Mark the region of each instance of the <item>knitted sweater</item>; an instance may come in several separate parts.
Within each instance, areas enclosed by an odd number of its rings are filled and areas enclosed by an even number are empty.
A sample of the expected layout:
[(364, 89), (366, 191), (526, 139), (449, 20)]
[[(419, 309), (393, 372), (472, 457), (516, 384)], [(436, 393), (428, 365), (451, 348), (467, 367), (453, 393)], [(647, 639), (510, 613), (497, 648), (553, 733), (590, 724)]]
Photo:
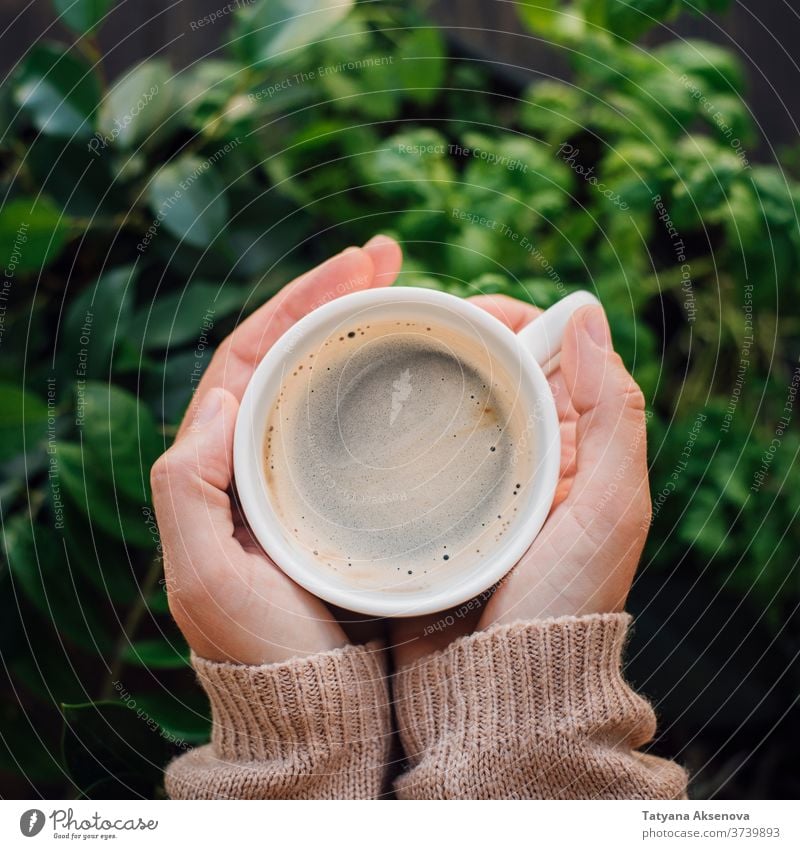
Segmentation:
[[(409, 767), (395, 782), (394, 792), (400, 799), (577, 798), (680, 798), (686, 795), (687, 775), (677, 764), (636, 751), (655, 735), (655, 718), (651, 706), (628, 687), (621, 674), (621, 657), (630, 617), (623, 613), (499, 625), (456, 641), (444, 650), (399, 670), (391, 682), (399, 733)], [(386, 791), (392, 731), (390, 685), (384, 653), (372, 643), (266, 666), (240, 666), (192, 658), (200, 681), (210, 699), (213, 719), (212, 743), (177, 757), (166, 770), (166, 789), (171, 798), (374, 798)]]

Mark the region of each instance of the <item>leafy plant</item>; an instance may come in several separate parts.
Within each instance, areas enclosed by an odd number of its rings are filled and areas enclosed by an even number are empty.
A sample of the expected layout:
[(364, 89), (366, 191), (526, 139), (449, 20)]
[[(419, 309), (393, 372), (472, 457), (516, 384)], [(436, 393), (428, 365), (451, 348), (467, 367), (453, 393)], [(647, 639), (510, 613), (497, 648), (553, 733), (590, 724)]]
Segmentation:
[[(80, 794), (94, 798), (159, 794), (161, 768), (169, 757), (208, 738), (208, 717), (165, 603), (158, 534), (149, 505), (148, 466), (170, 441), (214, 347), (238, 320), (299, 271), (344, 246), (385, 230), (402, 241), (406, 256), (402, 283), (439, 288), (460, 295), (499, 291), (545, 307), (573, 288), (595, 289), (607, 307), (617, 346), (649, 399), (655, 521), (632, 603), (650, 634), (668, 633), (678, 615), (694, 617), (676, 632), (711, 628), (696, 657), (650, 681), (664, 656), (634, 642), (631, 673), (661, 700), (666, 752), (689, 757), (699, 771), (698, 792), (792, 794), (778, 766), (754, 790), (719, 765), (759, 742), (791, 706), (787, 694), (800, 680), (785, 633), (797, 620), (798, 438), (783, 418), (793, 415), (798, 353), (799, 185), (779, 167), (750, 161), (757, 134), (745, 100), (746, 76), (735, 54), (708, 43), (675, 39), (649, 50), (639, 42), (653, 27), (683, 12), (719, 13), (728, 2), (584, 0), (516, 4), (524, 26), (560, 49), (573, 66), (570, 80), (541, 79), (521, 89), (493, 66), (451, 56), (445, 38), (412, 3), (258, 2), (235, 12), (227, 52), (174, 73), (163, 58), (145, 61), (109, 85), (95, 40), (111, 2), (53, 4), (78, 37), (73, 48), (47, 41), (33, 46), (0, 92), (1, 252), (6, 272), (0, 283), (0, 513), (3, 523), (0, 647), (14, 697), (4, 709), (0, 770), (25, 776), (18, 793)], [(750, 739), (721, 719), (718, 708), (669, 701), (686, 674), (699, 696), (710, 686), (733, 715), (749, 716)], [(740, 632), (773, 647), (769, 659), (732, 652)], [(743, 679), (707, 683), (744, 656), (750, 664)], [(776, 668), (787, 684), (772, 688)], [(783, 764), (777, 749), (764, 762)]]

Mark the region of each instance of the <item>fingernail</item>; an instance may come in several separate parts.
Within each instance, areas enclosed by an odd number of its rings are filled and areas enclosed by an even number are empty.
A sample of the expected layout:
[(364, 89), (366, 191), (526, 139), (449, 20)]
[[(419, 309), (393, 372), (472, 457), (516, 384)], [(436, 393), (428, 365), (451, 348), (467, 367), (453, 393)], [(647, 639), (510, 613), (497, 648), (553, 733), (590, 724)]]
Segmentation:
[(195, 424), (201, 426), (205, 425), (212, 421), (221, 409), (222, 405), (222, 395), (221, 391), (215, 388), (208, 391), (206, 395), (199, 402), (195, 418)]
[(611, 337), (610, 330), (604, 310), (600, 307), (590, 307), (586, 312), (584, 319), (584, 325), (587, 332), (594, 343), (599, 347), (606, 350), (611, 348)]
[(351, 246), (342, 251), (342, 255), (348, 255), (354, 253), (360, 252), (361, 250), (362, 249), (354, 246)]

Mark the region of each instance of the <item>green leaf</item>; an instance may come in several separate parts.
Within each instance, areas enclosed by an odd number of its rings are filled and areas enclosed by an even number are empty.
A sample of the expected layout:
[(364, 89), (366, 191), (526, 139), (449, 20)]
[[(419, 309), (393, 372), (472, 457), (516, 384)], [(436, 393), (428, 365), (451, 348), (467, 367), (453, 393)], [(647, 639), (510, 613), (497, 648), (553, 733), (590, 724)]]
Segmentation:
[(632, 140), (624, 140), (609, 149), (600, 166), (600, 173), (604, 182), (622, 197), (629, 206), (648, 216), (653, 204), (652, 197), (658, 189), (654, 176), (664, 165), (663, 154), (656, 145), (644, 145)]
[[(72, 568), (80, 574), (83, 593), (90, 583), (102, 597), (115, 605), (126, 606), (134, 604), (140, 599), (141, 594), (135, 561), (136, 555), (118, 539), (105, 532), (97, 525), (93, 526), (71, 498), (60, 497), (60, 513), (51, 506), (50, 514), (63, 519), (63, 532)], [(149, 524), (154, 543), (157, 539), (153, 519), (148, 523), (147, 514), (143, 508), (140, 512), (143, 523)], [(91, 545), (86, 545), (86, 540), (91, 540)]]
[(45, 436), (45, 423), (48, 417), (47, 406), (40, 398), (11, 384), (0, 383), (0, 462), (4, 462), (21, 453), (25, 449), (30, 452), (34, 447), (36, 442)]
[(70, 215), (84, 218), (94, 227), (116, 212), (128, 212), (128, 207), (119, 186), (113, 186), (113, 176), (109, 167), (112, 163), (93, 154), (85, 141), (77, 138), (70, 142), (61, 137), (39, 134), (28, 149), (26, 162), (36, 183), (63, 210)]
[(661, 22), (673, 18), (679, 10), (681, 0), (582, 0), (579, 4), (586, 20), (598, 28), (598, 32), (608, 31), (620, 40), (634, 41)]
[(7, 203), (0, 210), (0, 251), (7, 268), (12, 271), (28, 272), (39, 271), (57, 256), (67, 241), (71, 222), (46, 195), (41, 195), (37, 198), (18, 198)]
[[(247, 70), (236, 61), (210, 59), (190, 66), (179, 72), (175, 80), (181, 101), (180, 120), (203, 137), (232, 140), (239, 138), (245, 139), (251, 135), (255, 120), (261, 120), (257, 113), (265, 103), (258, 98), (264, 96), (261, 87), (265, 84), (262, 79), (253, 98), (243, 96), (243, 92), (251, 78)], [(271, 98), (267, 98), (270, 108), (275, 104)]]
[(69, 307), (60, 333), (61, 341), (59, 348), (61, 356), (72, 377), (78, 376), (85, 379), (98, 378), (108, 373), (115, 341), (125, 337), (130, 322), (135, 292), (135, 282), (138, 275), (136, 266), (123, 266), (103, 273), (94, 284), (89, 285), (73, 299)]
[[(659, 68), (646, 75), (637, 75), (622, 83), (632, 97), (636, 98), (648, 109), (652, 116), (650, 120), (664, 127), (671, 136), (681, 135), (694, 118), (697, 112), (698, 105), (689, 88), (681, 82), (678, 76), (669, 70)], [(653, 144), (652, 148), (657, 151), (657, 145)]]
[(214, 171), (212, 161), (193, 156), (187, 156), (163, 167), (155, 176), (150, 184), (147, 194), (149, 203), (154, 213), (170, 233), (180, 240), (199, 248), (205, 248), (223, 232), (227, 223), (228, 209), (224, 182)]
[(90, 67), (60, 45), (44, 43), (33, 47), (23, 60), (14, 87), (15, 101), (29, 116), (35, 126), (44, 133), (65, 137), (88, 137), (93, 133), (94, 114), (100, 102), (100, 87)]
[[(565, 155), (554, 155), (552, 148), (519, 135), (488, 136), (481, 133), (471, 132), (464, 134), (459, 144), (469, 152), (460, 154), (466, 161), (463, 178), (466, 208), (480, 209), (482, 215), (505, 221), (514, 221), (513, 227), (518, 232), (525, 231), (541, 216), (550, 219), (568, 207), (573, 181), (570, 169), (563, 161)], [(502, 245), (503, 239), (496, 239)]]
[(718, 503), (716, 493), (712, 490), (700, 490), (694, 496), (691, 510), (683, 517), (678, 532), (679, 538), (688, 546), (696, 547), (704, 557), (725, 555), (732, 542), (730, 535), (731, 527), (724, 514), (722, 505)]
[[(319, 59), (313, 59), (318, 71), (310, 84), (292, 89), (298, 96), (304, 91), (318, 100), (322, 96), (342, 105), (342, 111), (353, 112), (378, 122), (399, 118), (403, 101), (428, 104), (437, 98), (448, 68), (444, 40), (438, 28), (424, 25), (424, 19), (412, 19), (407, 29), (393, 29), (391, 33), (393, 48), (391, 54), (370, 35), (364, 21), (353, 15), (331, 33), (331, 40), (318, 46)], [(451, 104), (450, 111), (456, 115), (459, 111), (457, 105)], [(354, 63), (350, 57), (357, 57)]]
[(437, 96), (445, 74), (445, 45), (439, 30), (433, 27), (418, 27), (411, 30), (402, 43), (401, 53), (396, 62), (389, 64), (381, 64), (365, 70), (370, 77), (377, 75), (379, 81), (383, 82), (385, 88), (403, 88), (406, 96), (421, 103), (430, 103)]
[(607, 0), (606, 22), (609, 28), (619, 38), (630, 41), (635, 40), (660, 22), (668, 18), (675, 9), (675, 0)]
[(701, 80), (707, 88), (702, 94), (709, 97), (718, 92), (742, 94), (745, 87), (745, 75), (740, 61), (733, 51), (705, 41), (688, 39), (671, 41), (653, 51), (653, 56), (679, 76), (685, 75), (689, 78)]
[(747, 151), (742, 147), (757, 138), (753, 126), (753, 121), (746, 102), (738, 96), (720, 93), (713, 97), (712, 108), (708, 109), (699, 106), (700, 115), (727, 144), (742, 158), (747, 158)]
[(752, 185), (757, 195), (760, 214), (772, 225), (791, 225), (797, 220), (798, 210), (792, 194), (792, 185), (787, 176), (774, 168), (765, 166), (757, 166), (752, 169), (751, 176)]
[(123, 653), (124, 659), (129, 663), (153, 669), (183, 669), (189, 665), (189, 653), (185, 645), (174, 645), (163, 639), (151, 639), (138, 641), (127, 645)]
[(126, 784), (123, 775), (132, 782), (149, 787), (154, 792), (161, 779), (162, 771), (169, 753), (169, 748), (160, 733), (156, 722), (129, 700), (118, 702), (107, 701), (79, 704), (66, 704), (62, 706), (64, 725), (62, 745), (63, 760), (72, 779), (80, 790), (88, 792), (93, 785), (115, 779)]
[(418, 128), (397, 134), (383, 141), (373, 155), (365, 157), (364, 168), (368, 178), (380, 187), (381, 194), (388, 198), (403, 198), (435, 208), (443, 204), (445, 193), (452, 191), (455, 175), (448, 156), (448, 140), (434, 129)]
[(579, 117), (585, 110), (583, 95), (578, 88), (564, 83), (547, 80), (541, 80), (530, 86), (525, 93), (520, 112), (520, 120), (524, 128), (543, 138), (556, 142), (560, 145), (582, 129)]
[(7, 521), (4, 527), (5, 553), (16, 585), (36, 609), (48, 625), (90, 651), (95, 652), (98, 645), (107, 645), (112, 638), (99, 618), (96, 602), (87, 595), (82, 595), (77, 589), (76, 578), (66, 554), (63, 542), (54, 530), (41, 523), (33, 524), (29, 516), (20, 513)]
[(467, 223), (461, 227), (460, 232), (450, 238), (445, 250), (447, 274), (457, 278), (461, 283), (477, 278), (486, 272), (497, 268), (497, 264), (494, 260), (501, 245), (495, 238), (495, 234), (489, 227), (473, 223)]
[(89, 33), (104, 17), (112, 5), (114, 0), (53, 0), (53, 5), (60, 16), (60, 20), (79, 34), (84, 35)]
[(287, 61), (287, 54), (310, 45), (329, 33), (333, 26), (347, 16), (354, 5), (354, 0), (262, 0), (252, 6), (241, 9), (233, 33), (235, 49), (240, 58), (250, 66), (263, 66)]
[(98, 118), (98, 132), (104, 137), (96, 146), (96, 153), (101, 154), (104, 144), (111, 144), (122, 149), (131, 149), (141, 144), (152, 145), (172, 130), (174, 114), (178, 105), (175, 99), (175, 84), (172, 80), (173, 73), (166, 61), (157, 59), (147, 61), (133, 68), (117, 81), (104, 99)]
[[(64, 490), (89, 521), (117, 539), (123, 540), (126, 544), (148, 549), (155, 548), (155, 541), (143, 515), (144, 502), (133, 502), (121, 492), (115, 492), (108, 470), (100, 468), (93, 460), (90, 452), (84, 452), (79, 444), (59, 442), (56, 453), (60, 478)], [(144, 482), (148, 479), (143, 476)]]
[(171, 351), (163, 355), (158, 365), (148, 368), (142, 376), (142, 395), (149, 400), (151, 409), (158, 420), (166, 423), (177, 424), (181, 419), (188, 406), (195, 388), (211, 359), (212, 350), (208, 349), (204, 351), (202, 356), (198, 356), (199, 351), (190, 349), (183, 351)]
[(471, 289), (476, 292), (482, 294), (508, 294), (510, 280), (505, 275), (494, 273), (485, 273), (476, 278), (469, 284)]
[(151, 306), (142, 307), (133, 321), (142, 336), (142, 349), (147, 350), (174, 348), (187, 342), (202, 343), (204, 349), (209, 346), (209, 335), (216, 321), (241, 308), (247, 299), (248, 289), (230, 284), (224, 285), (198, 281), (189, 283), (184, 290), (156, 296)]
[(115, 491), (132, 500), (142, 502), (150, 500), (149, 480), (150, 468), (164, 448), (151, 413), (134, 395), (118, 387), (98, 382), (87, 382), (83, 390), (78, 390), (78, 413), (82, 418), (83, 446), (87, 462), (86, 471), (94, 477), (107, 481), (114, 486)]
[(560, 11), (564, 5), (560, 0), (526, 0), (516, 3), (519, 15), (524, 24), (533, 32), (544, 35), (550, 35), (558, 31), (558, 21), (561, 16)]
[[(670, 211), (675, 226), (680, 230), (688, 230), (714, 223), (723, 223), (729, 216), (728, 194), (730, 186), (741, 173), (743, 165), (729, 146), (721, 146), (707, 137), (697, 136), (687, 136), (674, 146), (673, 161), (680, 163), (678, 177), (673, 189), (673, 201)], [(671, 170), (672, 162), (665, 167)]]

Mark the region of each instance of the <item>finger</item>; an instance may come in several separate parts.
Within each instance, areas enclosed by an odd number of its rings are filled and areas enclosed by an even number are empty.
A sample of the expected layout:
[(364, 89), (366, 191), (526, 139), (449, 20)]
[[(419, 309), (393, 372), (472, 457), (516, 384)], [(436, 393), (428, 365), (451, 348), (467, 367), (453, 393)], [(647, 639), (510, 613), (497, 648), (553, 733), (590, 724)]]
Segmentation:
[(240, 400), (256, 366), (278, 338), (302, 317), (322, 305), (349, 293), (373, 287), (390, 285), (399, 273), (402, 257), (399, 245), (388, 237), (378, 235), (362, 248), (350, 248), (294, 280), (244, 321), (218, 348), (200, 382), (177, 436), (182, 437), (197, 406), (211, 387), (223, 387)]
[(185, 434), (155, 464), (151, 477), (155, 508), (162, 539), (170, 611), (193, 650), (207, 659), (248, 664), (271, 663), (339, 647), (347, 641), (325, 606), (285, 576), (254, 545), (243, 549), (238, 539), (228, 492), (231, 482), (234, 427), (239, 403), (231, 393), (217, 387), (208, 390)]
[[(349, 293), (373, 287), (390, 285), (399, 273), (402, 257), (399, 246), (387, 236), (376, 236), (362, 248), (351, 247), (291, 282), (241, 324), (226, 341), (232, 355), (236, 360), (249, 364), (259, 361), (279, 337), (300, 319), (318, 307)], [(376, 272), (380, 273), (380, 279), (376, 279)]]
[(619, 355), (613, 351), (608, 323), (601, 307), (591, 306), (579, 310), (570, 322), (564, 336), (561, 365), (565, 383), (578, 417), (576, 432), (577, 467), (572, 487), (562, 509), (577, 510), (585, 527), (593, 526), (596, 533), (601, 536), (621, 527), (632, 528), (645, 524), (649, 503), (647, 479), (645, 401), (640, 389), (625, 368)]
[(214, 388), (208, 391), (187, 426), (185, 437), (167, 450), (154, 465), (151, 474), (153, 500), (165, 554), (165, 567), (168, 583), (182, 584), (182, 577), (196, 581), (205, 564), (224, 564), (237, 552), (230, 500), (227, 491), (232, 481), (232, 452), (234, 428), (239, 403), (232, 394), (220, 388)]
[(389, 286), (397, 279), (402, 263), (402, 252), (397, 242), (384, 234), (380, 234), (373, 237), (363, 246), (363, 250), (369, 255), (373, 263), (374, 271), (374, 279), (373, 286)]
[(492, 295), (478, 295), (468, 298), (469, 301), (488, 312), (516, 333), (541, 314), (542, 310), (530, 304), (505, 295), (494, 294)]

